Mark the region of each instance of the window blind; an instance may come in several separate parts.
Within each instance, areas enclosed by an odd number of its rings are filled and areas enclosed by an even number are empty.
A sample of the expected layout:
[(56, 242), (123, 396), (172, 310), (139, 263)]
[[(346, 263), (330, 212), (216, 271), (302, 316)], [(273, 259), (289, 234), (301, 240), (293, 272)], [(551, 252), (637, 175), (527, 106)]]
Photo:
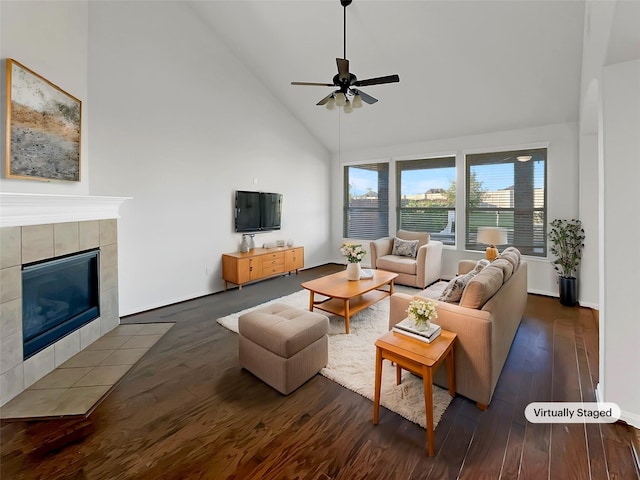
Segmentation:
[[(535, 256), (546, 256), (546, 164), (547, 148), (522, 151), (508, 151), (466, 155), (466, 248), (472, 250), (484, 250), (486, 245), (477, 243), (477, 227), (500, 227), (507, 230), (508, 246), (516, 246), (523, 254)], [(529, 161), (518, 161), (517, 156), (531, 156)]]
[(372, 240), (388, 236), (389, 212), (389, 163), (376, 163), (374, 164), (351, 165), (344, 167), (344, 196), (343, 235), (347, 238), (352, 238)]

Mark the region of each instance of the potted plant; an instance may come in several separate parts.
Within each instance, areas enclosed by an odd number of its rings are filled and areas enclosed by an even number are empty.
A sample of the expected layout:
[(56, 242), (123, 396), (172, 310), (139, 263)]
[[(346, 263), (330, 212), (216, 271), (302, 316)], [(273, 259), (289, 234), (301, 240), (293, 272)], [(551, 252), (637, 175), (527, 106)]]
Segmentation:
[(585, 236), (581, 221), (578, 219), (567, 220), (563, 219), (556, 219), (551, 222), (551, 229), (548, 234), (548, 237), (551, 242), (551, 252), (556, 258), (552, 263), (555, 269), (559, 274), (559, 285), (560, 301), (562, 305), (573, 306), (577, 305), (577, 273), (581, 260)]

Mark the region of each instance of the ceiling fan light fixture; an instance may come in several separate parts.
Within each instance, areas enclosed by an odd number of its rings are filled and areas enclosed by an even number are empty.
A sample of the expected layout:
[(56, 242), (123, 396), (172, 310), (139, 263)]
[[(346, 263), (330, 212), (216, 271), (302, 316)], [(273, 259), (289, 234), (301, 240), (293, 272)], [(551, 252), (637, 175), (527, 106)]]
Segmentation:
[(335, 97), (335, 105), (341, 107), (345, 106), (346, 102), (346, 97), (343, 92), (338, 92)]
[(360, 95), (357, 93), (356, 93), (353, 98), (352, 103), (352, 107), (355, 108), (361, 108), (363, 105), (362, 99)]
[(516, 157), (518, 161), (522, 162), (526, 162), (532, 159), (532, 156), (530, 155), (521, 155)]
[(333, 110), (335, 109), (336, 101), (335, 97), (333, 95), (327, 102), (325, 105), (328, 110)]
[(345, 104), (343, 108), (345, 113), (351, 113), (353, 110), (353, 108), (350, 101), (347, 99)]

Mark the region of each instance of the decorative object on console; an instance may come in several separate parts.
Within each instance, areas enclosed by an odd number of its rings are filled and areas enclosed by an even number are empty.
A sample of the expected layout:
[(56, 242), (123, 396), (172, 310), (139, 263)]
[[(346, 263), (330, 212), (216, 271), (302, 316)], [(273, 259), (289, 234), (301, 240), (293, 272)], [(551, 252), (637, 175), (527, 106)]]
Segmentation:
[(567, 220), (561, 219), (556, 219), (551, 222), (551, 229), (547, 235), (552, 244), (550, 249), (552, 254), (557, 257), (552, 263), (553, 267), (559, 274), (559, 293), (561, 305), (574, 307), (577, 303), (577, 274), (581, 259), (584, 246), (585, 233), (580, 219), (575, 219)]
[(505, 229), (497, 227), (478, 227), (477, 240), (478, 243), (489, 245), (486, 249), (486, 260), (493, 261), (498, 257), (499, 253), (495, 245), (503, 245), (507, 243), (507, 233)]
[(7, 114), (6, 131), (7, 135), (6, 154), (6, 178), (46, 180), (80, 181), (81, 105), (81, 101), (61, 89), (36, 73), (12, 59), (7, 59), (6, 64), (7, 96)]
[(254, 250), (255, 248), (255, 242), (254, 240), (255, 234), (250, 234), (248, 235), (249, 239), (249, 251)]
[(408, 318), (413, 321), (417, 330), (422, 331), (429, 329), (430, 322), (438, 318), (438, 315), (435, 303), (427, 300), (413, 299), (409, 304), (407, 311)]
[(240, 252), (245, 253), (249, 252), (249, 245), (248, 236), (244, 234), (242, 236), (242, 240), (240, 246)]

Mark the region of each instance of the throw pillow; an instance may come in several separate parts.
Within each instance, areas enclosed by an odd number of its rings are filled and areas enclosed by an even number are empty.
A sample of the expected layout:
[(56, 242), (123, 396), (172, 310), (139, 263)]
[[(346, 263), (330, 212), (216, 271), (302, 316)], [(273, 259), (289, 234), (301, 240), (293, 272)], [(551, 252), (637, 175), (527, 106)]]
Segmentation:
[(476, 273), (476, 274), (480, 272), (480, 271), (491, 263), (489, 260), (485, 259), (480, 259), (476, 264), (473, 270), (472, 271)]
[(413, 241), (404, 240), (394, 237), (394, 242), (392, 252), (393, 255), (412, 257), (416, 257), (417, 253), (418, 240), (411, 240)]
[(474, 270), (464, 275), (458, 276), (451, 280), (438, 299), (438, 301), (442, 301), (448, 303), (459, 302), (462, 296), (463, 291), (468, 283), (478, 272)]

